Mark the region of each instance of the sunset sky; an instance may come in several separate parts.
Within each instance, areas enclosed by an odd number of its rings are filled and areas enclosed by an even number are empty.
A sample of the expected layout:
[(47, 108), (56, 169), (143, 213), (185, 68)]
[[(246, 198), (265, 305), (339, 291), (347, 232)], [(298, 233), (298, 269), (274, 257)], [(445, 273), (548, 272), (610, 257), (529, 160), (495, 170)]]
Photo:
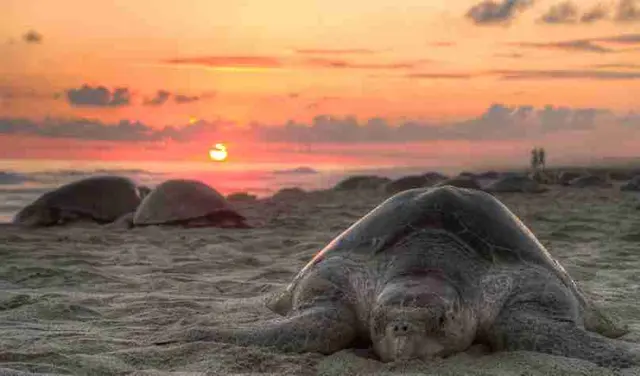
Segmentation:
[(589, 1), (535, 0), (392, 0), (308, 0), (181, 0), (116, 0), (105, 2), (66, 0), (2, 0), (0, 10), (0, 158), (26, 158), (206, 161), (208, 147), (218, 142), (227, 143), (231, 163), (286, 162), (305, 164), (410, 164), (526, 162), (531, 146), (546, 146), (550, 159), (562, 162), (595, 157), (636, 157), (640, 148), (640, 0)]

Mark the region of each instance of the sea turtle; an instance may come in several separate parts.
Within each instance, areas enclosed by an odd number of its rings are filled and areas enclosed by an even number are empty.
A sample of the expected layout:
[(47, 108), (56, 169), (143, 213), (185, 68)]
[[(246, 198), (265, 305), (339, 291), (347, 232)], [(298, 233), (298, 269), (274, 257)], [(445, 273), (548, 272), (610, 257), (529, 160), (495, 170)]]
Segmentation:
[(632, 169), (626, 170), (628, 169), (612, 169), (606, 172), (610, 180), (615, 181), (627, 181), (632, 179), (639, 171)]
[(594, 187), (607, 188), (612, 187), (612, 184), (607, 181), (601, 177), (596, 175), (586, 175), (573, 179), (569, 182), (569, 186), (573, 187), (582, 188)]
[(570, 182), (575, 179), (580, 177), (585, 176), (585, 174), (575, 171), (561, 171), (560, 173), (559, 171), (557, 178), (557, 182), (561, 185), (566, 185), (564, 186), (570, 185)]
[(279, 190), (271, 196), (271, 199), (276, 200), (302, 199), (307, 193), (306, 191), (298, 187), (286, 187)]
[(640, 364), (640, 351), (628, 342), (612, 339), (627, 332), (596, 308), (580, 290), (562, 267), (518, 218), (496, 198), (481, 191), (444, 186), (437, 188), (420, 188), (404, 191), (386, 200), (328, 244), (301, 270), (287, 287), (266, 304), (271, 310), (287, 317), (244, 328), (190, 328), (177, 337), (164, 334), (153, 342), (158, 345), (187, 341), (210, 340), (245, 345), (272, 346), (283, 351), (333, 353), (362, 341), (368, 341), (383, 362), (403, 359), (444, 357), (467, 349), (474, 343), (484, 344), (494, 351), (528, 350), (585, 359), (614, 368)]
[(637, 176), (632, 177), (629, 181), (624, 184), (620, 186), (620, 190), (623, 191), (640, 191), (640, 175), (635, 175)]
[(245, 217), (238, 213), (227, 200), (224, 196), (208, 185), (199, 181), (183, 179), (172, 179), (163, 182), (154, 188), (141, 202), (131, 220), (130, 226), (167, 225), (180, 225), (186, 227), (209, 227), (249, 228)]
[(234, 202), (232, 201), (241, 202), (252, 202), (257, 200), (257, 196), (253, 194), (251, 194), (247, 192), (235, 192), (230, 194), (226, 197), (228, 201)]
[(495, 171), (491, 170), (478, 174), (476, 177), (480, 179), (496, 179), (500, 178), (500, 173), (499, 173)]
[(461, 188), (474, 189), (480, 190), (481, 187), (476, 178), (472, 176), (468, 175), (461, 175), (436, 183), (433, 187), (445, 186), (447, 185)]
[(488, 192), (504, 192), (502, 193), (511, 192), (536, 193), (546, 192), (548, 189), (527, 176), (521, 175), (511, 175), (509, 176), (505, 176), (487, 185), (484, 190)]
[(431, 186), (434, 182), (427, 177), (423, 175), (408, 175), (410, 176), (405, 176), (392, 181), (384, 185), (384, 189), (385, 193), (390, 194), (394, 194), (406, 190), (416, 188)]
[(32, 203), (21, 210), (13, 219), (13, 223), (28, 226), (47, 226), (66, 223), (80, 220), (93, 221), (102, 224), (112, 222), (124, 214), (135, 211), (145, 193), (144, 186), (138, 187), (131, 179), (121, 176), (107, 175), (86, 178), (69, 183), (49, 192), (45, 193)]
[(434, 183), (437, 182), (442, 181), (448, 179), (449, 177), (439, 172), (435, 171), (430, 171), (425, 173), (422, 175)]
[(357, 175), (346, 178), (338, 183), (333, 189), (340, 191), (352, 190), (369, 189), (376, 189), (391, 181), (389, 178), (372, 175)]

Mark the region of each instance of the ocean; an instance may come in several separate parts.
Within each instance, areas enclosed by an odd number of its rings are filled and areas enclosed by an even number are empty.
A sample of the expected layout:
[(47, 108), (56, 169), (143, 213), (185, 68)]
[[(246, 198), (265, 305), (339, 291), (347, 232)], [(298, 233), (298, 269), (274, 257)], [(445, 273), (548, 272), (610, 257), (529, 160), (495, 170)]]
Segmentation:
[[(0, 160), (0, 223), (10, 222), (14, 215), (22, 208), (46, 192), (69, 182), (91, 176), (115, 174), (129, 177), (138, 183), (152, 187), (167, 179), (176, 178), (185, 178), (203, 181), (225, 195), (235, 192), (246, 192), (261, 197), (270, 196), (282, 188), (295, 187), (310, 190), (330, 188), (346, 177), (357, 174), (372, 174), (393, 178), (432, 171), (434, 169), (423, 167), (357, 166), (302, 166), (295, 164), (263, 164), (241, 165), (225, 163), (179, 162), (133, 162), (87, 161), (33, 160)], [(452, 173), (446, 169), (438, 169), (443, 173)]]

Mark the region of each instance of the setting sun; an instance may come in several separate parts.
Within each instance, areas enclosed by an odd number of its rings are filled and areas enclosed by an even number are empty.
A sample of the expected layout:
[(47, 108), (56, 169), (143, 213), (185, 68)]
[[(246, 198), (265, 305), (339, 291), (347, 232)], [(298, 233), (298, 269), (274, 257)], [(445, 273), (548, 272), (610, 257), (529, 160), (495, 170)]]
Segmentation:
[(217, 143), (214, 147), (209, 150), (209, 156), (211, 160), (221, 162), (226, 160), (228, 155), (226, 146), (225, 145), (221, 143)]

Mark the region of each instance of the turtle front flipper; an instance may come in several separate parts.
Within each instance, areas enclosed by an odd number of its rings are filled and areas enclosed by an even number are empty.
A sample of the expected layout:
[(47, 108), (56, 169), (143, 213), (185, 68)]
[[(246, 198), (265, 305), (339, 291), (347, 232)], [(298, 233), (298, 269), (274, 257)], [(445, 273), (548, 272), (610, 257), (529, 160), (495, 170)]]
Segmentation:
[(192, 328), (171, 339), (154, 341), (155, 345), (201, 341), (210, 341), (236, 344), (242, 346), (251, 346), (272, 347), (284, 352), (316, 352), (326, 354), (331, 354), (347, 347), (356, 339), (355, 315), (347, 308), (330, 305), (311, 307), (305, 310), (297, 312), (288, 318), (269, 321), (255, 327), (231, 329), (208, 329)]
[(567, 357), (578, 358), (590, 361), (602, 367), (617, 369), (640, 365), (640, 345), (629, 342), (607, 338), (599, 334), (585, 330), (573, 322), (554, 317), (544, 310), (532, 311), (529, 306), (521, 310), (511, 310), (500, 315), (488, 333), (488, 344), (495, 350), (518, 351), (532, 351)]

